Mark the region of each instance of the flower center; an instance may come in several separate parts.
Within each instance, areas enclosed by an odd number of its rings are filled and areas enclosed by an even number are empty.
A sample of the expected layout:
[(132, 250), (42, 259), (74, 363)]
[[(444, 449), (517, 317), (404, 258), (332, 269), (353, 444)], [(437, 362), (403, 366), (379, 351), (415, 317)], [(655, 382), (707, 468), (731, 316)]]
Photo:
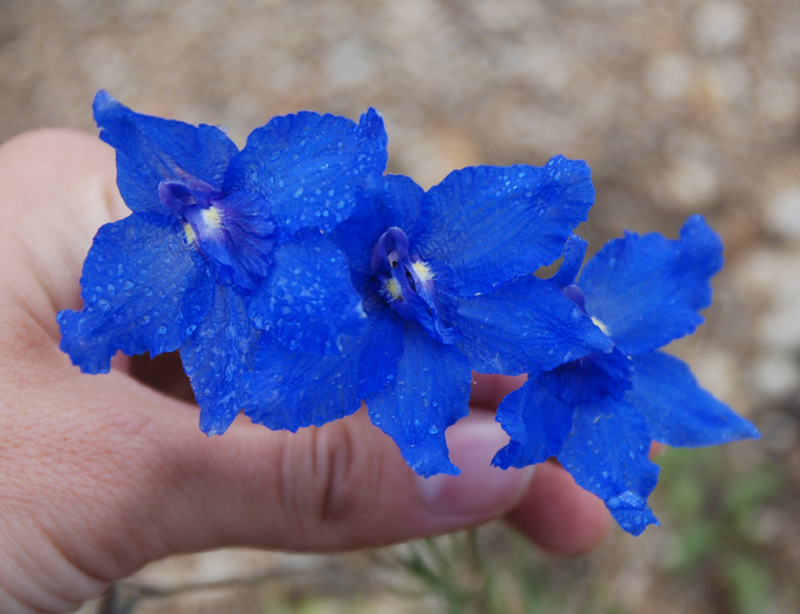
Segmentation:
[(184, 230), (190, 243), (212, 240), (222, 240), (223, 236), (220, 209), (212, 204), (222, 199), (221, 193), (207, 185), (199, 182), (185, 183), (181, 181), (167, 180), (161, 182), (158, 189), (160, 200), (185, 221)]
[[(585, 402), (597, 402), (608, 396), (620, 401), (632, 386), (632, 361), (615, 346), (610, 352), (595, 352), (578, 359), (567, 362), (548, 372), (539, 374), (540, 381), (568, 404), (577, 404)], [(562, 292), (585, 314), (589, 315), (592, 321), (608, 337), (608, 330), (601, 321), (587, 313), (584, 293), (577, 284), (571, 284), (562, 288)]]
[(592, 321), (606, 336), (610, 336), (607, 327), (597, 318), (588, 314), (585, 305), (585, 295), (578, 285), (574, 284), (570, 284), (562, 289), (563, 294), (576, 304), (584, 314), (590, 315)]
[(271, 253), (275, 243), (274, 226), (271, 219), (264, 212), (265, 208), (256, 195), (239, 193), (227, 197), (202, 181), (193, 178), (186, 180), (163, 180), (158, 188), (160, 200), (183, 221), (187, 242), (195, 246), (213, 265), (221, 281), (249, 289), (255, 286), (254, 277), (266, 277), (272, 262)]
[(371, 260), (372, 270), (379, 287), (380, 294), (397, 314), (406, 320), (419, 323), (430, 335), (433, 339), (446, 344), (453, 344), (457, 337), (457, 330), (444, 324), (441, 318), (441, 311), (437, 304), (433, 270), (417, 256), (410, 255), (408, 238), (400, 228), (392, 227), (383, 233), (374, 247)]

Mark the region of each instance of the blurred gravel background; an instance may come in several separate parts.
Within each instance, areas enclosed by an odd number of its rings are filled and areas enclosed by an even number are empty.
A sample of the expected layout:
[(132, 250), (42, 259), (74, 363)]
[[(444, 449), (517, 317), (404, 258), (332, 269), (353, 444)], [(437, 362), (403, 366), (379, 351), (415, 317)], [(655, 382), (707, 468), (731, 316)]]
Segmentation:
[[(726, 266), (715, 282), (715, 305), (706, 312), (708, 322), (694, 337), (674, 344), (674, 351), (691, 362), (703, 384), (757, 424), (765, 436), (760, 442), (735, 444), (717, 452), (665, 455), (663, 478), (652, 503), (663, 524), (635, 540), (617, 530), (599, 552), (576, 562), (539, 559), (530, 580), (548, 578), (554, 611), (629, 612), (800, 612), (800, 445), (800, 4), (795, 0), (669, 0), (659, 3), (634, 0), (353, 0), (346, 1), (270, 0), (243, 2), (211, 0), (0, 0), (0, 141), (38, 126), (69, 126), (95, 133), (90, 106), (95, 91), (103, 87), (136, 111), (225, 126), (236, 142), (274, 115), (308, 109), (357, 117), (370, 105), (383, 112), (390, 138), (390, 170), (410, 175), (425, 187), (437, 183), (451, 169), (471, 164), (543, 163), (556, 153), (589, 161), (599, 194), (589, 222), (581, 230), (595, 249), (626, 228), (675, 234), (689, 213), (701, 212), (725, 238)], [(309, 612), (355, 611), (354, 598), (370, 612), (419, 611), (419, 602), (404, 600), (387, 591), (369, 556), (307, 557), (228, 551), (200, 557), (180, 557), (145, 570), (134, 582), (152, 588), (225, 579), (217, 589), (139, 601), (129, 612), (296, 612), (302, 602)]]

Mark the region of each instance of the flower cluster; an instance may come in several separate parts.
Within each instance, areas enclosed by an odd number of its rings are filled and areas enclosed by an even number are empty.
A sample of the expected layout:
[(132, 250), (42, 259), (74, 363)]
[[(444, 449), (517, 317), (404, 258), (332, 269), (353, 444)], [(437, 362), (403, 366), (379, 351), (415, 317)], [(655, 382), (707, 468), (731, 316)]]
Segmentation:
[[(292, 430), (338, 419), (366, 405), (373, 423), (394, 439), (408, 465), (423, 476), (460, 471), (449, 460), (444, 431), (467, 413), (472, 372), (529, 376), (526, 384), (503, 401), (496, 417), (511, 439), (493, 460), (498, 467), (524, 466), (556, 456), (583, 487), (601, 496), (622, 527), (637, 534), (655, 520), (646, 503), (658, 476), (647, 456), (651, 438), (672, 445), (704, 445), (758, 436), (756, 429), (698, 386), (687, 366), (657, 348), (694, 330), (711, 298), (709, 279), (721, 266), (721, 241), (700, 217), (690, 218), (676, 242), (657, 235), (628, 235), (605, 246), (579, 273), (587, 244), (572, 234), (594, 203), (594, 190), (587, 164), (557, 156), (543, 166), (473, 167), (455, 171), (426, 192), (407, 177), (385, 174), (387, 138), (380, 115), (370, 108), (356, 123), (341, 117), (305, 112), (274, 119), (251, 134), (241, 152), (218, 127), (189, 125), (134, 113), (101, 91), (93, 103), (101, 138), (117, 149), (118, 187), (132, 215), (100, 228), (85, 263), (81, 280), (83, 309), (60, 311), (61, 347), (85, 373), (108, 372), (112, 355), (178, 351), (200, 407), (200, 429), (209, 434), (222, 434), (241, 411), (268, 428)], [(533, 273), (563, 257), (559, 271), (547, 280)]]

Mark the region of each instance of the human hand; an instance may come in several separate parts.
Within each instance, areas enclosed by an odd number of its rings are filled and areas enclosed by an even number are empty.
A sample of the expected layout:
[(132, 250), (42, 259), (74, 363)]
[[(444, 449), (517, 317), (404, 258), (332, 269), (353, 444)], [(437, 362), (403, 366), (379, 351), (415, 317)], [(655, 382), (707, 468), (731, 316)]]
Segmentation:
[(504, 472), (490, 466), (491, 457), (508, 439), (489, 413), (513, 384), (508, 378), (482, 377), (474, 387), (472, 416), (454, 425), (447, 433), (452, 459), (463, 471), (459, 477), (418, 478), (405, 463), (392, 440), (370, 424), (365, 411), (318, 428), (304, 428), (297, 433), (275, 432), (239, 419), (224, 436), (208, 438), (199, 431), (197, 406), (159, 391), (130, 375), (130, 360), (118, 360), (109, 375), (84, 376), (58, 348), (57, 310), (80, 307), (79, 271), (94, 234), (101, 225), (128, 215), (116, 189), (113, 150), (92, 137), (65, 131), (44, 131), (21, 136), (0, 147), (1, 282), (0, 311), (4, 325), (0, 333), (0, 494), (0, 600), (5, 612), (66, 612), (147, 563), (174, 553), (232, 545), (246, 545), (300, 551), (331, 551), (370, 547), (471, 527), (502, 517), (544, 549), (557, 554), (576, 554), (596, 546), (607, 529), (608, 518), (603, 503), (574, 484), (571, 477), (554, 464)]

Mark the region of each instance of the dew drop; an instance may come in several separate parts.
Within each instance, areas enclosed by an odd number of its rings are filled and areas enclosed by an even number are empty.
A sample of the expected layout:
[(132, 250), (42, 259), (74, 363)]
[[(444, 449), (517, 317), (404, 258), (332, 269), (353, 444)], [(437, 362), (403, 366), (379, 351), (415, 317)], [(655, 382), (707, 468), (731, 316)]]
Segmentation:
[(103, 311), (108, 311), (110, 308), (110, 304), (108, 300), (104, 299), (100, 299), (97, 303), (98, 307)]
[(431, 425), (429, 428), (429, 433), (432, 435), (434, 435), (438, 433), (438, 427), (435, 425)]
[(296, 190), (294, 194), (293, 193), (294, 198), (298, 198), (302, 196), (304, 191), (303, 187), (301, 186)]
[(608, 508), (612, 510), (621, 508), (634, 509), (643, 509), (645, 505), (644, 499), (637, 493), (633, 491), (625, 491), (617, 496), (610, 498), (606, 503)]

